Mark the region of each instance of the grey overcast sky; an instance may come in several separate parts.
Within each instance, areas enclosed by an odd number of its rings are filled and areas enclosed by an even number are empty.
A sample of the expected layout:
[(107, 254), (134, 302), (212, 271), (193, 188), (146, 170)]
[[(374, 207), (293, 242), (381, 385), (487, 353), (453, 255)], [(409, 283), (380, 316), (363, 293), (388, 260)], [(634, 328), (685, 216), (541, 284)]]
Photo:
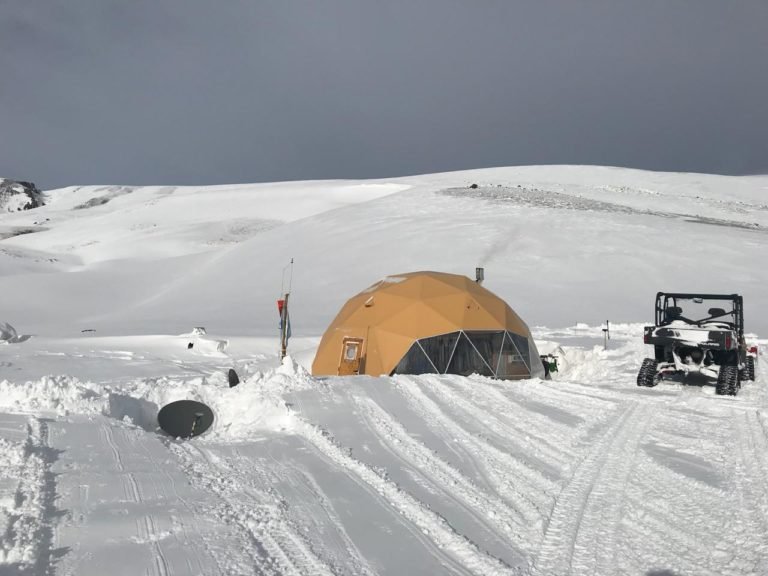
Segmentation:
[(77, 184), (209, 184), (299, 179), (381, 177), (492, 166), (564, 163), (617, 165), (651, 169), (740, 174), (768, 172), (768, 0), (0, 0), (0, 176), (31, 180), (46, 188)]

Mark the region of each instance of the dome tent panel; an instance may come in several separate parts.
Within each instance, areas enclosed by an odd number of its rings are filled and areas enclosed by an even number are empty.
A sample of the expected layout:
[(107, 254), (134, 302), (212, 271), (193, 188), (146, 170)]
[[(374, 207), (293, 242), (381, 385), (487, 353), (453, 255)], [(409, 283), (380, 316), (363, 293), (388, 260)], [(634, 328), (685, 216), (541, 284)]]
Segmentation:
[[(510, 346), (510, 354), (517, 354), (519, 363), (523, 356), (516, 347), (523, 348), (535, 370), (543, 372), (536, 349), (527, 326), (505, 302), (482, 286), (464, 276), (433, 272), (416, 272), (387, 277), (349, 299), (323, 335), (312, 367), (313, 374), (333, 375), (338, 373), (344, 337), (364, 340), (360, 373), (378, 375), (409, 370), (426, 370), (424, 359), (431, 365), (431, 371), (446, 372), (477, 373), (493, 376), (497, 373), (503, 351), (500, 342), (506, 342), (502, 335), (507, 331), (522, 339), (517, 346)], [(510, 374), (498, 375), (503, 378), (527, 377), (530, 372), (526, 363), (523, 375), (512, 359), (504, 369)], [(417, 342), (423, 355), (419, 357), (413, 347)], [(460, 356), (454, 361), (451, 355), (460, 347)], [(458, 336), (462, 331), (466, 333), (463, 340)], [(412, 362), (408, 354), (414, 354)]]
[(458, 330), (459, 325), (447, 319), (445, 315), (421, 302), (417, 302), (407, 308), (395, 313), (390, 317), (380, 323), (380, 327), (393, 333), (407, 335), (417, 339), (421, 337), (451, 332)]
[[(374, 297), (375, 301), (374, 305), (366, 306), (366, 302), (371, 298), (371, 294), (358, 295), (348, 301), (340, 313), (324, 334), (314, 361), (312, 371), (317, 374), (336, 374), (344, 338), (360, 338), (364, 340), (363, 347), (365, 355), (361, 364), (375, 370), (379, 370), (381, 355), (378, 351), (378, 340), (375, 336), (375, 329), (381, 327), (385, 320), (391, 317), (393, 313), (403, 312), (408, 313), (408, 308), (417, 304), (414, 300), (395, 295), (377, 293)], [(412, 340), (409, 336), (401, 346), (403, 352), (408, 349)], [(389, 337), (384, 344), (384, 350), (388, 350), (393, 343), (394, 337)], [(373, 350), (373, 356), (368, 357), (368, 350)], [(321, 349), (326, 352), (322, 354), (319, 353)]]
[(504, 329), (503, 317), (498, 319), (491, 313), (476, 299), (465, 293), (439, 297), (425, 298), (424, 305), (436, 311), (456, 329), (474, 329), (478, 330), (487, 329)]
[(545, 371), (544, 366), (533, 338), (530, 334), (528, 337), (529, 353), (531, 353), (530, 376), (532, 378), (545, 378)]
[(524, 362), (529, 369), (531, 365), (529, 349), (529, 343), (528, 338), (515, 333), (509, 333), (508, 335), (514, 343)]
[(457, 331), (451, 333), (434, 336), (422, 339), (418, 341), (422, 348), (437, 370), (441, 374), (445, 373), (461, 332)]
[(372, 327), (369, 331), (369, 343), (365, 350), (365, 373), (373, 375), (389, 375), (393, 369), (408, 351), (414, 342), (412, 337), (405, 335), (394, 333), (379, 327)]
[(510, 333), (506, 333), (504, 339), (501, 356), (497, 372), (498, 377), (503, 378), (525, 378), (531, 375), (529, 368)]
[(465, 331), (465, 333), (475, 348), (481, 356), (487, 363), (493, 372), (496, 376), (502, 350), (502, 346), (505, 334), (505, 331)]
[(392, 374), (431, 374), (440, 373), (438, 369), (427, 355), (421, 345), (419, 341), (415, 341), (411, 347), (401, 359), (393, 371)]
[(466, 334), (462, 332), (452, 356), (446, 373), (468, 376), (472, 374), (479, 374), (485, 376), (491, 377), (495, 376), (495, 371), (481, 355), (469, 339)]

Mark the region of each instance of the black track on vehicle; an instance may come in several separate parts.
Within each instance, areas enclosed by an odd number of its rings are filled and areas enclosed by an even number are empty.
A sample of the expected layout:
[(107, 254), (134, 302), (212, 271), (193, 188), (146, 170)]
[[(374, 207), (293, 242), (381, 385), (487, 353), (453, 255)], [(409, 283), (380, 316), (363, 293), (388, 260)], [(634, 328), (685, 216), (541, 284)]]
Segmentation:
[(755, 358), (751, 356), (748, 356), (745, 361), (744, 378), (745, 380), (754, 381), (755, 379)]
[(657, 372), (658, 362), (656, 359), (646, 358), (643, 362), (637, 376), (637, 386), (652, 387), (657, 385), (659, 381), (658, 373)]
[(716, 395), (736, 395), (740, 384), (739, 379), (739, 371), (736, 366), (728, 365), (724, 365), (720, 369), (716, 386)]

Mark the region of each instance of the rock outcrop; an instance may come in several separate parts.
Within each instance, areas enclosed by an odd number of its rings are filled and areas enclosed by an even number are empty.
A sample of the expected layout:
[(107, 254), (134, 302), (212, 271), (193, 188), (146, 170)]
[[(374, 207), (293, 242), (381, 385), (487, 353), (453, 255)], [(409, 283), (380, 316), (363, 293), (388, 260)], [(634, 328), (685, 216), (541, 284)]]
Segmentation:
[(13, 212), (40, 207), (44, 204), (40, 190), (33, 183), (0, 178), (0, 213), (5, 212)]

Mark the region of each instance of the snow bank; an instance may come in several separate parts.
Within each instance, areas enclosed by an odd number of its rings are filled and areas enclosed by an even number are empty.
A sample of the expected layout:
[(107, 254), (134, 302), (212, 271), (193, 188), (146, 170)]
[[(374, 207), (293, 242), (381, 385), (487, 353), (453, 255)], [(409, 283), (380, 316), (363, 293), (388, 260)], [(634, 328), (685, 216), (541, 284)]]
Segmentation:
[(0, 381), (0, 410), (13, 413), (31, 413), (52, 412), (62, 416), (73, 414), (103, 414), (137, 427), (153, 432), (157, 432), (157, 413), (162, 406), (181, 399), (197, 400), (210, 406), (216, 415), (214, 425), (204, 437), (216, 441), (238, 441), (256, 437), (267, 431), (292, 431), (294, 424), (294, 415), (283, 399), (283, 394), (317, 385), (308, 372), (288, 356), (279, 367), (264, 373), (258, 372), (234, 388), (230, 388), (224, 378), (218, 379), (202, 377), (187, 379), (161, 378), (142, 378), (121, 385), (84, 382), (67, 375), (47, 376), (38, 380), (22, 382)]
[(157, 413), (161, 407), (171, 402), (183, 399), (197, 400), (211, 406), (216, 416), (215, 424), (206, 436), (216, 440), (242, 440), (267, 431), (290, 431), (293, 426), (293, 416), (283, 399), (283, 394), (317, 385), (308, 372), (291, 358), (287, 356), (281, 366), (263, 373), (259, 371), (234, 388), (230, 388), (223, 375), (219, 378), (194, 377), (185, 379), (169, 378), (140, 378), (124, 384), (82, 382), (74, 377), (65, 375), (47, 376), (35, 381), (14, 382), (6, 380), (0, 381), (0, 410), (13, 413), (33, 413), (50, 412), (65, 416), (71, 414), (103, 414), (153, 432), (157, 430)]
[(0, 409), (10, 412), (23, 412), (21, 413), (48, 411), (63, 415), (70, 413), (87, 414), (99, 413), (103, 411), (107, 401), (99, 387), (91, 383), (84, 383), (73, 377), (64, 375), (43, 377), (39, 380), (17, 383), (6, 380), (0, 381)]
[(190, 379), (140, 379), (118, 387), (104, 387), (100, 392), (103, 412), (107, 415), (150, 431), (157, 431), (157, 414), (160, 408), (168, 403), (183, 399), (200, 401), (211, 407), (215, 415), (215, 421), (210, 431), (203, 438), (218, 441), (238, 441), (257, 437), (267, 431), (291, 432), (294, 425), (294, 417), (283, 399), (283, 394), (317, 385), (308, 372), (288, 356), (279, 367), (264, 373), (258, 372), (234, 388), (230, 388), (224, 378), (218, 379), (201, 377)]

